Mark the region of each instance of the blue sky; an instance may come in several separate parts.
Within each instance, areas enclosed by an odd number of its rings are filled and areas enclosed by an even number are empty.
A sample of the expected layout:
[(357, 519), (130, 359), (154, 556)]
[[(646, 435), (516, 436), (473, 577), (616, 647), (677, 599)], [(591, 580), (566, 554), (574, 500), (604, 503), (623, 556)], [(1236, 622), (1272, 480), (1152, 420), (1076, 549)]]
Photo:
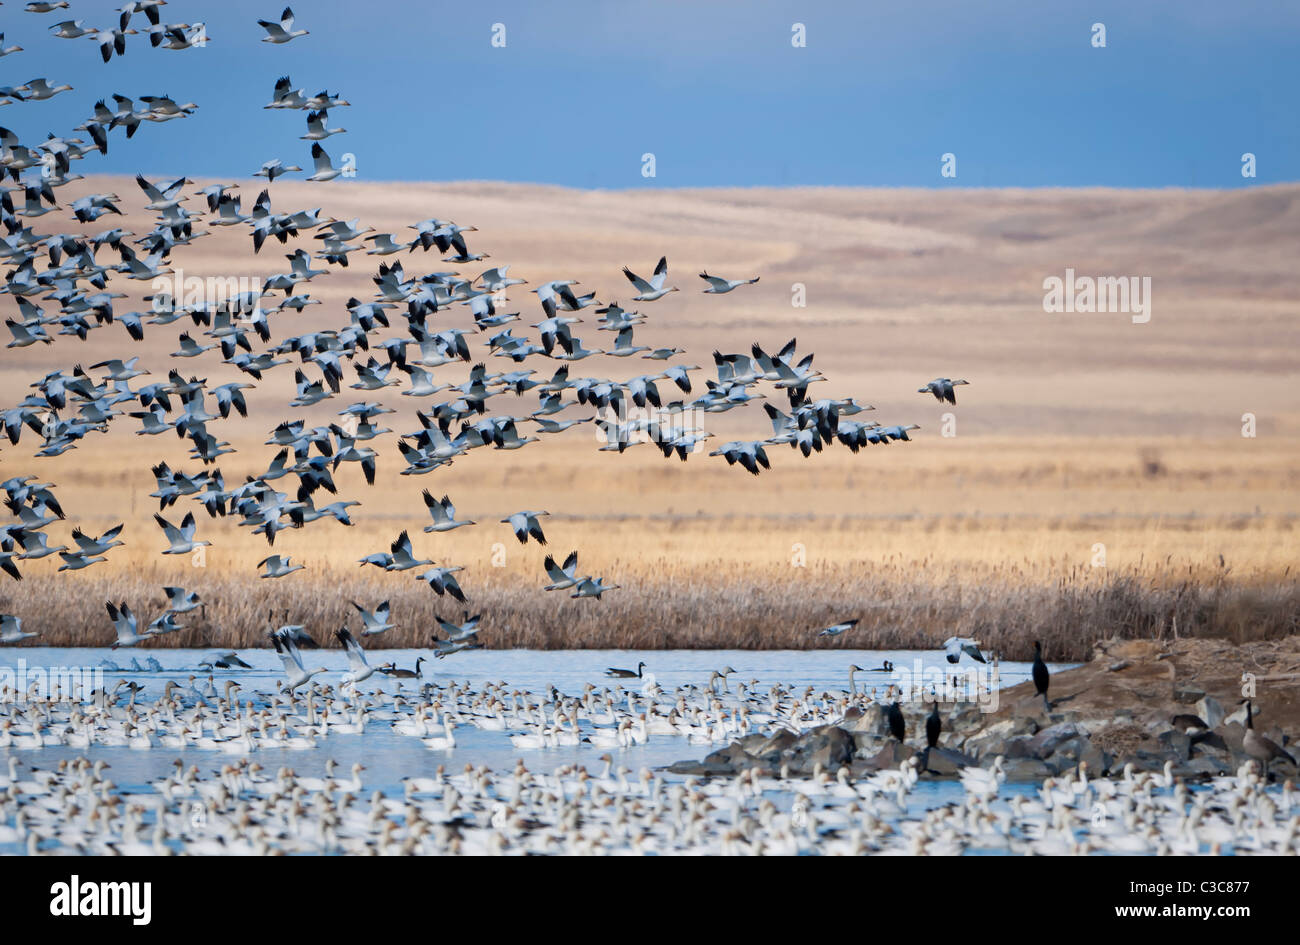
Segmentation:
[[(245, 178), (271, 157), (309, 166), (303, 112), (262, 110), (280, 74), (310, 93), (328, 87), (353, 103), (329, 116), (350, 131), (325, 143), (331, 155), (355, 154), (359, 179), (410, 180), (494, 179), (604, 188), (779, 185), (1236, 187), (1300, 179), (1300, 3), (1281, 2), (1053, 0), (870, 2), (426, 2), (422, 0), (297, 0), (293, 9), (310, 35), (282, 47), (261, 43), (256, 18), (278, 18), (280, 2), (169, 0), (163, 21), (206, 21), (212, 41), (207, 48), (176, 51), (149, 48), (146, 36), (131, 37), (126, 57), (103, 64), (92, 41), (53, 39), (46, 28), (69, 15), (104, 26), (121, 0), (73, 0), (73, 10), (36, 16), (13, 0), (0, 9), (6, 43), (26, 50), (0, 60), (0, 86), (43, 76), (75, 87), (52, 101), (3, 107), (0, 122), (30, 142), (74, 128), (100, 96), (163, 93), (201, 106), (191, 119), (142, 128), (131, 142), (115, 131), (107, 158), (88, 158), (77, 170)], [(1257, 180), (1241, 178), (1241, 154), (1257, 155)], [(643, 152), (655, 153), (657, 177), (649, 181), (639, 173)], [(957, 155), (957, 178), (940, 177), (940, 156)], [(1089, 44), (1094, 22), (1106, 24), (1106, 49)], [(807, 47), (791, 47), (791, 26), (806, 25)], [(506, 48), (490, 45), (493, 23), (506, 25)]]

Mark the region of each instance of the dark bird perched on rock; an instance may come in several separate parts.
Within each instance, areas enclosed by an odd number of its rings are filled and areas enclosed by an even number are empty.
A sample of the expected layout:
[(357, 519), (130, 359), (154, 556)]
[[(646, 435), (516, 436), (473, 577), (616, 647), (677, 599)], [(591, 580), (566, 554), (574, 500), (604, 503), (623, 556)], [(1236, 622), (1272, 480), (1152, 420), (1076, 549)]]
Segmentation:
[(1040, 641), (1034, 641), (1035, 655), (1032, 670), (1032, 676), (1037, 694), (1042, 695), (1046, 711), (1050, 711), (1051, 706), (1047, 696), (1050, 680), (1050, 672), (1042, 657)]
[(901, 711), (899, 703), (895, 701), (886, 709), (886, 714), (891, 734), (898, 742), (902, 743), (905, 739), (906, 731), (905, 719)]

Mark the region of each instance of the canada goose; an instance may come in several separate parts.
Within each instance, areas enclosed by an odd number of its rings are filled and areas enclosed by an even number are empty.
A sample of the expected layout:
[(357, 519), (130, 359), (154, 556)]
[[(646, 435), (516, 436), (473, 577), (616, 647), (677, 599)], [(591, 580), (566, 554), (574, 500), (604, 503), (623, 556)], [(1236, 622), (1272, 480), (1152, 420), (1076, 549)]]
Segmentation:
[(1050, 682), (1050, 673), (1047, 665), (1042, 658), (1040, 641), (1035, 640), (1034, 645), (1035, 654), (1032, 669), (1032, 677), (1037, 694), (1042, 696), (1046, 711), (1050, 712), (1051, 705), (1048, 699), (1048, 690)]
[(608, 668), (605, 675), (612, 678), (642, 678), (642, 672), (647, 663), (640, 661), (635, 671), (625, 669), (613, 668)]
[(817, 636), (827, 636), (836, 637), (856, 627), (861, 618), (854, 618), (825, 628), (819, 631)]
[(928, 382), (924, 387), (918, 389), (918, 393), (931, 393), (938, 401), (956, 405), (956, 396), (954, 386), (969, 385), (968, 381), (963, 379), (953, 380), (941, 377)]
[(1269, 778), (1269, 768), (1272, 760), (1285, 760), (1296, 766), (1296, 759), (1289, 753), (1269, 739), (1260, 735), (1253, 728), (1252, 701), (1248, 698), (1242, 700), (1246, 707), (1246, 729), (1242, 741), (1242, 747), (1245, 754), (1261, 763), (1265, 783)]
[(677, 287), (664, 287), (667, 276), (668, 267), (666, 257), (661, 257), (655, 268), (652, 278), (649, 282), (638, 276), (625, 266), (622, 271), (626, 277), (634, 286), (638, 292), (633, 300), (646, 302), (656, 300), (671, 292), (679, 291)]
[(282, 12), (279, 22), (258, 19), (258, 24), (269, 34), (261, 41), (274, 44), (285, 44), (298, 37), (308, 35), (309, 31), (305, 29), (294, 30), (295, 17), (291, 8), (286, 6)]
[(421, 664), (425, 661), (425, 657), (419, 657), (416, 661), (414, 670), (395, 667), (395, 664), (389, 663), (386, 667), (380, 669), (384, 674), (394, 678), (421, 678)]
[(949, 664), (957, 664), (960, 660), (962, 653), (966, 653), (979, 663), (987, 662), (980, 650), (978, 643), (974, 638), (953, 637), (947, 639), (943, 644), (946, 651), (946, 659)]

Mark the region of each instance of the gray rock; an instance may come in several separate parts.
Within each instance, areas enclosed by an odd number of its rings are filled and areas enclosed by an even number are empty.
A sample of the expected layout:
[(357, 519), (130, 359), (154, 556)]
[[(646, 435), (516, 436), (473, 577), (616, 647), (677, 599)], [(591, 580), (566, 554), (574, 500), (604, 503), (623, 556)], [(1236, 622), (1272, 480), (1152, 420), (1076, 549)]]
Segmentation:
[(1207, 696), (1204, 690), (1191, 684), (1176, 684), (1173, 691), (1173, 697), (1178, 703), (1189, 704), (1197, 703)]
[(1171, 729), (1160, 734), (1155, 741), (1169, 752), (1173, 760), (1180, 762), (1185, 762), (1190, 758), (1191, 750), (1191, 738), (1183, 732)]
[(1035, 735), (1031, 741), (1034, 756), (1044, 760), (1054, 754), (1059, 746), (1065, 742), (1080, 736), (1081, 732), (1073, 723), (1060, 723), (1041, 730)]
[(1208, 695), (1198, 701), (1195, 708), (1198, 716), (1205, 721), (1210, 729), (1215, 729), (1223, 722), (1226, 712), (1217, 699)]
[(937, 747), (924, 749), (919, 755), (919, 769), (923, 772), (933, 775), (953, 777), (960, 773), (961, 768), (978, 764), (974, 758), (954, 750)]

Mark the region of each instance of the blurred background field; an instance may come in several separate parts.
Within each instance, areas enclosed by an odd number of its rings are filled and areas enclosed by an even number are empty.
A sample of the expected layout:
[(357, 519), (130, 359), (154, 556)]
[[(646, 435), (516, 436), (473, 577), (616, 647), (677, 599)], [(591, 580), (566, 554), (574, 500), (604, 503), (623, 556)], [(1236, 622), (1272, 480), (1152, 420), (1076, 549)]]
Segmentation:
[[(311, 206), (394, 233), (426, 215), (479, 226), (471, 246), (522, 279), (576, 278), (606, 302), (630, 295), (618, 268), (648, 269), (666, 251), (677, 294), (647, 305), (636, 343), (686, 348), (675, 362), (700, 365), (696, 390), (712, 372), (711, 350), (775, 349), (792, 336), (828, 377), (813, 397), (853, 396), (879, 409), (856, 419), (920, 423), (915, 441), (851, 453), (838, 444), (806, 460), (786, 447), (769, 447), (773, 468), (756, 478), (699, 453), (683, 464), (644, 445), (601, 454), (593, 427), (582, 425), (511, 454), (481, 449), (427, 476), (402, 477), (393, 433), (377, 439), (380, 478), (369, 488), (354, 463), (338, 470), (339, 498), (360, 500), (351, 529), (327, 520), (278, 535), (273, 549), (308, 566), (283, 580), (258, 580), (255, 563), (269, 553), (266, 541), (184, 499), (165, 513), (174, 522), (192, 507), (210, 547), (203, 567), (163, 556), (151, 464), (196, 471), (176, 437), (136, 437), (128, 417), (61, 457), (34, 459), (28, 441), (0, 450), (0, 477), (31, 473), (56, 484), (68, 520), (47, 529), (55, 545), (77, 524), (93, 534), (123, 520), (125, 545), (88, 571), (54, 576), (57, 558), (23, 562), (24, 582), (0, 582), (0, 611), (19, 614), (44, 644), (112, 642), (103, 601), (125, 599), (147, 620), (162, 611), (162, 584), (183, 584), (210, 601), (204, 617), (155, 645), (260, 644), (270, 618), (305, 624), (322, 641), (361, 604), (392, 598), (397, 629), (382, 638), (389, 647), (427, 644), (436, 614), (457, 619), (464, 608), (412, 579), (355, 564), (409, 529), (418, 556), (466, 568), (458, 575), (489, 647), (785, 647), (809, 645), (817, 627), (856, 615), (863, 623), (838, 646), (931, 646), (954, 632), (972, 633), (1009, 658), (1024, 658), (1036, 636), (1055, 660), (1083, 659), (1098, 636), (1219, 635), (1245, 641), (1294, 631), (1300, 610), (1296, 581), (1300, 400), (1296, 388), (1298, 187), (1241, 191), (890, 191), (827, 189), (610, 192), (499, 184), (352, 184), (322, 189), (278, 181), (272, 189), (277, 210)], [(214, 357), (170, 359), (182, 322), (130, 343), (118, 325), (0, 358), (0, 397), (12, 405), (47, 371), (138, 353), (157, 380), (172, 367), (216, 385), (240, 376)], [(249, 393), (251, 416), (215, 428), (239, 450), (217, 462), (229, 486), (265, 468), (277, 449), (262, 444), (276, 423), (299, 416), (319, 425), (352, 401), (378, 399), (398, 409), (381, 424), (401, 434), (418, 428), (411, 397), (350, 391), (309, 411), (287, 409), (293, 370), (286, 365)], [(1152, 321), (1135, 326), (1125, 314), (1044, 314), (1042, 280), (1071, 268), (1080, 274), (1152, 276)], [(321, 305), (272, 317), (273, 339), (346, 324), (345, 299), (372, 295), (373, 256), (310, 284)], [(267, 276), (288, 267), (276, 242), (253, 258), (244, 230), (205, 237), (173, 257), (189, 276)], [(581, 570), (622, 585), (599, 602), (543, 592), (542, 556), (578, 550)], [(421, 488), (449, 495), (474, 527), (428, 536)], [(520, 508), (547, 509), (548, 549), (519, 545), (499, 519)], [(126, 178), (99, 178), (66, 188), (122, 194), (128, 229), (147, 230), (140, 191)], [(760, 407), (707, 417), (718, 442), (771, 431)], [(573, 366), (572, 375), (621, 379), (649, 371), (654, 362), (593, 357)], [(971, 379), (952, 409), (914, 391), (936, 375)], [(719, 299), (699, 294), (703, 270), (763, 281)], [(515, 286), (508, 311), (523, 311), (516, 335), (541, 316), (534, 296)], [(490, 402), (491, 413), (528, 413), (537, 399), (504, 395)], [(449, 267), (419, 253), (403, 257), (409, 274)], [(461, 307), (434, 316), (438, 327), (468, 327), (469, 313)], [(575, 328), (589, 347), (610, 341), (589, 319)], [(466, 365), (435, 369), (436, 382), (462, 381)], [(807, 306), (790, 305), (794, 283), (805, 288)], [(1244, 413), (1253, 414), (1257, 436), (1241, 436)], [(487, 359), (491, 371), (516, 369), (507, 359)]]

